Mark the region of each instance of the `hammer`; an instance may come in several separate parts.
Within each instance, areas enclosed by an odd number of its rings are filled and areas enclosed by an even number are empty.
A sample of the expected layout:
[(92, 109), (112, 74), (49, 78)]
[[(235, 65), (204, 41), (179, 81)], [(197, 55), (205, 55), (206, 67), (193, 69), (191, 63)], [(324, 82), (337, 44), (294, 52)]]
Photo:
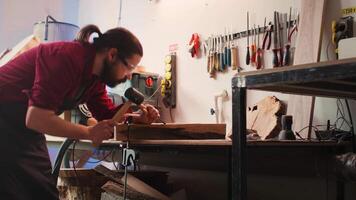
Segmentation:
[(131, 87), (126, 90), (124, 96), (129, 100), (122, 105), (122, 106), (117, 112), (112, 119), (114, 122), (118, 122), (122, 119), (124, 115), (127, 111), (133, 102), (134, 103), (137, 105), (139, 105), (144, 101), (144, 97), (142, 93), (141, 93), (137, 90)]
[[(112, 119), (115, 122), (119, 122), (123, 119), (124, 115), (130, 107), (132, 103), (136, 103), (134, 104), (139, 105), (144, 101), (144, 95), (137, 90), (131, 87), (125, 91), (124, 95), (128, 100), (128, 101), (124, 103), (114, 116)], [(113, 140), (117, 140), (116, 135), (115, 133), (114, 136)]]

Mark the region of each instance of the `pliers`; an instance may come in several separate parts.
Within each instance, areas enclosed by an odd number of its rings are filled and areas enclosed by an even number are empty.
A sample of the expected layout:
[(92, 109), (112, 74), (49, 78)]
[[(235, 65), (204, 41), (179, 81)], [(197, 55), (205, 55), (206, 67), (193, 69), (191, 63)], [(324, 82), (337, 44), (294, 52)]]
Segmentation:
[(297, 19), (296, 19), (292, 28), (288, 35), (288, 42), (291, 42), (291, 38), (294, 33), (298, 32), (299, 18), (299, 14), (297, 14)]
[(272, 23), (273, 22), (269, 22), (269, 23), (266, 29), (265, 30), (264, 36), (263, 38), (263, 42), (262, 49), (264, 50), (266, 50), (264, 49), (269, 50), (271, 46), (271, 39), (273, 30)]

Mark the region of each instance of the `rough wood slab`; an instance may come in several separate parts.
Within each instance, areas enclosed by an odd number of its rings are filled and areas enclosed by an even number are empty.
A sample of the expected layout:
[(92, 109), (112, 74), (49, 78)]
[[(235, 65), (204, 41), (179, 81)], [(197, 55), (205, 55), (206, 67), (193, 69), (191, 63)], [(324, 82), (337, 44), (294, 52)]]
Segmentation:
[(224, 139), (226, 130), (226, 124), (165, 124), (167, 125), (161, 124), (142, 125), (140, 124), (126, 125), (119, 126), (117, 129), (118, 134), (116, 136), (116, 140), (120, 141), (135, 140), (142, 139), (153, 140), (157, 139), (158, 140), (176, 140), (183, 139), (181, 140), (194, 139)]
[[(325, 4), (326, 0), (301, 0), (301, 11), (300, 20), (298, 28), (298, 34), (296, 42), (296, 48), (294, 56), (294, 65), (299, 64), (311, 63), (320, 61), (321, 38), (322, 32), (324, 13)], [(295, 95), (289, 95), (287, 114), (293, 116), (293, 130), (298, 131), (302, 129), (303, 127), (311, 125), (313, 116), (314, 108), (315, 97)], [(307, 135), (310, 136), (310, 128)]]
[[(113, 194), (117, 197), (123, 197), (124, 190), (124, 186), (120, 184), (110, 181), (109, 181), (103, 185), (102, 188), (105, 191)], [(127, 197), (128, 199), (137, 200), (159, 200), (157, 199), (144, 194), (131, 190), (127, 190)]]
[(252, 130), (256, 131), (260, 138), (264, 140), (264, 139), (273, 138), (278, 135), (281, 128), (280, 121), (280, 116), (285, 113), (284, 107), (281, 101), (274, 96), (268, 96), (263, 99), (257, 103), (250, 107), (248, 107), (247, 113), (247, 123), (246, 128)]

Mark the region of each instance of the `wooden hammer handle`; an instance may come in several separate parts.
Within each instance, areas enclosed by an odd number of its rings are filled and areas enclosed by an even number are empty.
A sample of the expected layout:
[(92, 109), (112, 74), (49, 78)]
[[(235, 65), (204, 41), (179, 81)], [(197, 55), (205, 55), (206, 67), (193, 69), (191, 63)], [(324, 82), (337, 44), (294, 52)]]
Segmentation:
[(124, 116), (124, 115), (130, 107), (131, 105), (131, 101), (128, 101), (124, 103), (122, 107), (118, 110), (112, 119), (115, 122), (119, 122)]

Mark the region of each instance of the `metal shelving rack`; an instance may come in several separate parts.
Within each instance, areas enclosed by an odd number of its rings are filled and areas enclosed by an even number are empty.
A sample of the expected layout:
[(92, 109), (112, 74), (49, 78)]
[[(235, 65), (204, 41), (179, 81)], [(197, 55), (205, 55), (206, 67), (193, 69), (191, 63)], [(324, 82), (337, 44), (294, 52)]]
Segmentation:
[(246, 93), (247, 89), (262, 90), (294, 94), (329, 97), (335, 97), (351, 99), (356, 99), (356, 58), (327, 62), (322, 62), (303, 65), (290, 66), (251, 72), (244, 72), (236, 74), (232, 79), (232, 127), (233, 131), (232, 140), (231, 167), (231, 198), (234, 200), (247, 200), (247, 167), (246, 163), (247, 159), (246, 154)]

